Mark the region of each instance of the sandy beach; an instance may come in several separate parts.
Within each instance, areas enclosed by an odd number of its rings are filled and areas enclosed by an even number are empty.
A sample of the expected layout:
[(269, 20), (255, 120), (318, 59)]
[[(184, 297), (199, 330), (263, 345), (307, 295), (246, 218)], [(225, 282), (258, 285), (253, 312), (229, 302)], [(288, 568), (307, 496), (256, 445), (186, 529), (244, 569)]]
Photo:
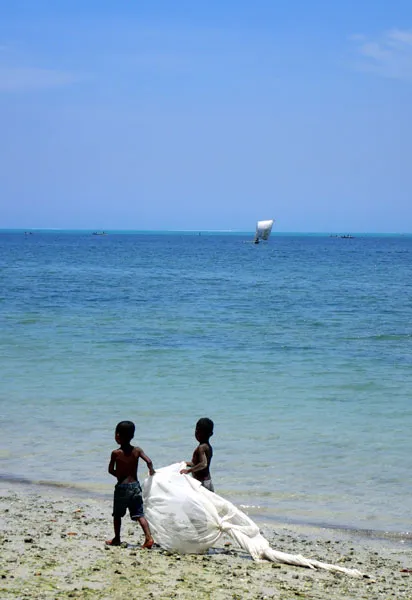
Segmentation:
[(158, 547), (148, 550), (141, 550), (142, 536), (140, 528), (126, 517), (123, 524), (123, 546), (118, 548), (106, 546), (104, 541), (112, 535), (111, 500), (77, 497), (65, 491), (2, 483), (1, 488), (1, 584), (0, 595), (1, 599), (22, 598), (67, 598), (120, 599), (131, 598), (164, 600), (173, 598), (186, 599), (193, 598), (219, 600), (262, 599), (351, 599), (366, 598), (372, 600), (412, 598), (412, 575), (402, 569), (412, 568), (412, 547), (393, 547), (384, 541), (356, 539), (331, 532), (279, 525), (262, 525), (262, 531), (273, 548), (362, 571), (369, 578), (355, 578), (340, 574), (266, 562), (257, 563), (224, 538), (205, 555), (170, 555)]

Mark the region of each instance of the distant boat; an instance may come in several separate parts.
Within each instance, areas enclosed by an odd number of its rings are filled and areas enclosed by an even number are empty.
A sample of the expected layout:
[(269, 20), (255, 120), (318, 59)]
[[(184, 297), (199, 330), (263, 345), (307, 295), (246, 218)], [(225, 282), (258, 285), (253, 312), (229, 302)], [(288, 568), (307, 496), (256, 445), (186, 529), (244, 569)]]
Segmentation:
[(271, 220), (266, 220), (258, 221), (256, 225), (256, 230), (254, 239), (254, 243), (257, 244), (261, 241), (266, 241), (269, 239), (274, 221), (273, 219)]
[(96, 231), (95, 233), (94, 231), (92, 235), (99, 236), (107, 235), (107, 232), (103, 231)]

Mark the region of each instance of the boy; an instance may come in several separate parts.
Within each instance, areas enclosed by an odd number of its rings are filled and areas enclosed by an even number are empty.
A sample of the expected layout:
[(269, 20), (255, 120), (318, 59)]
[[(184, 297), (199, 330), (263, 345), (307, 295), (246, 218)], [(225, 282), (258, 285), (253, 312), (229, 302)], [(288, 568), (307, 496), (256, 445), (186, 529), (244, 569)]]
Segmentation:
[(192, 474), (194, 478), (201, 482), (202, 486), (214, 493), (214, 489), (209, 469), (213, 454), (213, 450), (209, 442), (209, 440), (213, 433), (214, 424), (212, 420), (208, 418), (202, 418), (196, 423), (195, 435), (196, 439), (199, 443), (193, 454), (191, 462), (187, 462), (187, 468), (181, 470), (180, 474)]
[(135, 447), (130, 444), (135, 432), (135, 424), (130, 421), (122, 421), (116, 426), (115, 439), (120, 448), (112, 452), (108, 470), (118, 481), (115, 487), (113, 507), (114, 538), (105, 542), (109, 545), (117, 546), (121, 544), (120, 534), (122, 517), (125, 517), (127, 507), (132, 520), (137, 520), (142, 528), (145, 536), (145, 541), (141, 548), (151, 548), (154, 543), (147, 520), (144, 516), (141, 487), (137, 478), (138, 462), (140, 457), (146, 462), (151, 477), (155, 473), (152, 462), (140, 447)]

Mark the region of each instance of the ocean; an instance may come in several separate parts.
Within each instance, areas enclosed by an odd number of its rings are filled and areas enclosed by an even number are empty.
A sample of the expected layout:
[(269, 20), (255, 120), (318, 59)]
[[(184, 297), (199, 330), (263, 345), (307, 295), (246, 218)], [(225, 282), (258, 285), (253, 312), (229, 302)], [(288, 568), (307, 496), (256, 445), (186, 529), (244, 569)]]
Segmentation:
[[(194, 428), (198, 418), (206, 416), (214, 420), (212, 475), (216, 491), (259, 519), (356, 530), (411, 541), (412, 405), (412, 235), (357, 235), (352, 239), (315, 235), (272, 235), (268, 243), (251, 244), (252, 234), (195, 232), (169, 233), (112, 233), (97, 237), (88, 232), (35, 231), (32, 235), (0, 231), (0, 335), (1, 479), (54, 485), (110, 496), (115, 481), (106, 473), (117, 421), (127, 419), (136, 422), (135, 442), (152, 458), (155, 468), (190, 458), (195, 445)], [(145, 474), (144, 463), (140, 468), (141, 479)]]

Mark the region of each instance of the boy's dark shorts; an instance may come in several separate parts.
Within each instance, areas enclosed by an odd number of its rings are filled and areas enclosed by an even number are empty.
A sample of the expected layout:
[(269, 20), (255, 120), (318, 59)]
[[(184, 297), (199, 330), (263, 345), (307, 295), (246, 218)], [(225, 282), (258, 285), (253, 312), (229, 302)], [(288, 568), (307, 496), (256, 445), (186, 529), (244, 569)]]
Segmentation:
[(214, 492), (214, 487), (211, 479), (206, 479), (208, 480), (204, 480), (201, 482), (202, 486), (209, 490), (209, 491)]
[(142, 491), (139, 482), (132, 482), (134, 483), (117, 484), (114, 491), (113, 512), (112, 516), (115, 518), (121, 518), (125, 516), (127, 508), (129, 511), (131, 519), (136, 519), (144, 516), (143, 508)]

